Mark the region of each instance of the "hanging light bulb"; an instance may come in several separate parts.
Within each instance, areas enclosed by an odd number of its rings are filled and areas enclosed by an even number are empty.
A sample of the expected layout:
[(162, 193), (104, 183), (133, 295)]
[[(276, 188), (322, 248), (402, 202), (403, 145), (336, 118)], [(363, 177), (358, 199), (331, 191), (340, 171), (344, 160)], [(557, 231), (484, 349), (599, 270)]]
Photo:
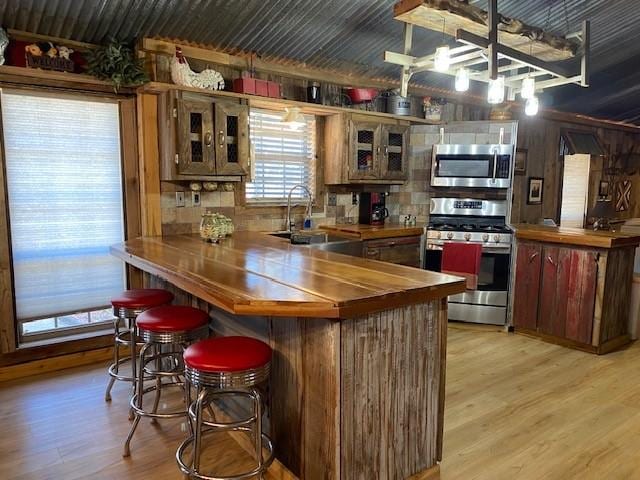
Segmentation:
[(521, 90), (521, 97), (524, 99), (528, 99), (532, 98), (535, 94), (535, 79), (532, 77), (527, 77), (522, 81)]
[(499, 76), (498, 78), (489, 80), (488, 89), (487, 101), (491, 104), (499, 104), (503, 102), (505, 95), (505, 80), (503, 76)]
[(538, 98), (534, 95), (526, 100), (525, 107), (525, 114), (528, 116), (533, 116), (537, 114), (539, 109), (539, 102)]
[(469, 71), (465, 68), (458, 68), (455, 78), (455, 90), (460, 92), (464, 92), (468, 90), (470, 82), (469, 79)]
[(288, 124), (289, 130), (298, 130), (302, 128), (305, 124), (305, 120), (303, 116), (299, 107), (285, 107), (285, 114), (282, 119), (282, 122)]
[(450, 50), (448, 45), (442, 45), (436, 49), (434, 57), (434, 66), (437, 71), (441, 72), (445, 72), (449, 69), (450, 63)]

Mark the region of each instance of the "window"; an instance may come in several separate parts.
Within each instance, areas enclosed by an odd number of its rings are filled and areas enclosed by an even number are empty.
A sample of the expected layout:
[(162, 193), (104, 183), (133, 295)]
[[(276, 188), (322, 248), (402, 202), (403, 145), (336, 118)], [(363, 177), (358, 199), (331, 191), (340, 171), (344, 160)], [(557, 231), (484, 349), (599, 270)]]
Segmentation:
[(560, 224), (565, 227), (570, 227), (583, 228), (585, 219), (588, 194), (590, 162), (590, 155), (584, 154), (577, 154), (573, 155), (564, 155), (564, 162)]
[(110, 297), (125, 288), (124, 263), (109, 254), (109, 246), (123, 240), (124, 233), (118, 103), (69, 96), (57, 97), (3, 91), (1, 99), (16, 312), (21, 341), (31, 340), (45, 332), (64, 332), (111, 319), (103, 310), (108, 306)]
[[(306, 185), (313, 194), (315, 189), (316, 129), (315, 118), (311, 115), (304, 115), (304, 124), (297, 129), (293, 129), (286, 123), (282, 122), (283, 113), (265, 110), (252, 109), (250, 113), (250, 135), (254, 158), (252, 164), (252, 182), (246, 184), (246, 197), (248, 202), (258, 202), (281, 203), (286, 201), (289, 190), (296, 184)], [(296, 189), (291, 196), (295, 199), (305, 198), (305, 192), (301, 189)]]

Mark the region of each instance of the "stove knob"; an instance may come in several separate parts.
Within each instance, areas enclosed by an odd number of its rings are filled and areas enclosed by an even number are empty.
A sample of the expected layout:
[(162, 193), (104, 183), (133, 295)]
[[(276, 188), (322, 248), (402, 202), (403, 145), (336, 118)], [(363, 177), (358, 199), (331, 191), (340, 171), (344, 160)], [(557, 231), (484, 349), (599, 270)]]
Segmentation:
[(450, 241), (453, 237), (453, 232), (448, 232), (447, 235), (447, 237)]
[(486, 234), (486, 233), (482, 235), (482, 238), (483, 242), (488, 242), (489, 240), (489, 234)]
[(436, 239), (440, 239), (442, 234), (441, 233), (440, 231), (437, 231), (435, 235), (436, 235)]
[(497, 234), (493, 236), (493, 239), (495, 243), (499, 243), (500, 239), (500, 235), (497, 235)]
[(467, 241), (468, 241), (472, 238), (471, 237), (470, 233), (465, 233), (464, 235), (464, 239)]

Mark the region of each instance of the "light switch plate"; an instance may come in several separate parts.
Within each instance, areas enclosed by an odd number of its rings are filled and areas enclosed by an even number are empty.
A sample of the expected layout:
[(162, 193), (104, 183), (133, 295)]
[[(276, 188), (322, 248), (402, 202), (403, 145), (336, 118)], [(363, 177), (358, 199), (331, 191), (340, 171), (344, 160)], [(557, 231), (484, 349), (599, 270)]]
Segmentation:
[(193, 191), (191, 192), (192, 204), (194, 206), (200, 206), (201, 200), (201, 193), (199, 192)]
[(176, 192), (176, 207), (184, 207), (185, 205), (185, 199), (184, 192), (180, 191), (181, 192)]

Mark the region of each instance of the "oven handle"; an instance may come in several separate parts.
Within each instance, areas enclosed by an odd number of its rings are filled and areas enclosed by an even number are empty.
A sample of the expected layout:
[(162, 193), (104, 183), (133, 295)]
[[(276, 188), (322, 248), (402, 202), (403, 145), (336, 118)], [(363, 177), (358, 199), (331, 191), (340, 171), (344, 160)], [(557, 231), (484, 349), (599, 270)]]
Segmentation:
[(492, 179), (492, 183), (495, 183), (496, 181), (497, 166), (498, 156), (498, 151), (496, 148), (494, 151), (493, 168)]
[[(491, 253), (509, 255), (511, 251), (510, 247), (498, 247), (484, 246), (483, 244), (482, 253)], [(444, 242), (440, 243), (429, 243), (427, 246), (427, 250), (442, 250)]]

